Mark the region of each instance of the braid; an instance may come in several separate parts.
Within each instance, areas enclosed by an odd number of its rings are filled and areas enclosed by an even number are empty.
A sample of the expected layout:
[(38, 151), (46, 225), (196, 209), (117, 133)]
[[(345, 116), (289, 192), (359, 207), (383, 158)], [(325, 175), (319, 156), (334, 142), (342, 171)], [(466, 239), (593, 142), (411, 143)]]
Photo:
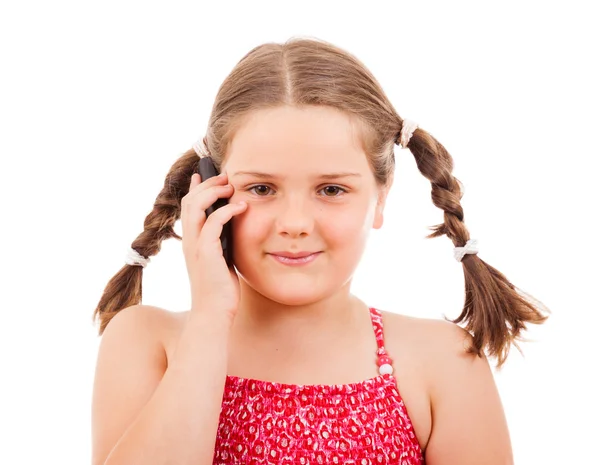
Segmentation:
[[(523, 340), (521, 332), (526, 329), (525, 323), (541, 324), (548, 318), (542, 311), (550, 312), (545, 306), (528, 294), (517, 288), (499, 271), (479, 258), (478, 254), (467, 254), (461, 260), (464, 272), (466, 297), (462, 313), (454, 320), (443, 318), (454, 323), (465, 323), (465, 328), (472, 336), (472, 344), (467, 351), (482, 356), (484, 349), (497, 360), (497, 368), (500, 368), (507, 358), (511, 343), (521, 352), (516, 340)], [(443, 146), (433, 137), (424, 130), (417, 128), (408, 143), (408, 147), (414, 156), (419, 170), (431, 183), (432, 189), (431, 193), (433, 204), (444, 211), (444, 222), (431, 228), (434, 232), (425, 237), (432, 238), (444, 235), (448, 236), (456, 247), (463, 247), (471, 238), (464, 222), (464, 213), (460, 202), (464, 192), (462, 183), (452, 175), (453, 167), (453, 159)]]
[[(166, 177), (163, 187), (156, 199), (152, 210), (145, 218), (143, 232), (132, 242), (131, 247), (141, 255), (146, 258), (156, 255), (161, 249), (162, 242), (168, 238), (182, 239), (173, 229), (176, 222), (181, 217), (181, 200), (189, 191), (190, 179), (196, 168), (199, 158), (194, 150), (189, 150), (174, 163)], [(143, 267), (125, 264), (111, 279), (108, 283), (93, 314), (93, 320), (100, 319), (99, 335), (102, 335), (110, 320), (121, 310), (127, 307), (141, 303), (142, 299), (142, 287)]]

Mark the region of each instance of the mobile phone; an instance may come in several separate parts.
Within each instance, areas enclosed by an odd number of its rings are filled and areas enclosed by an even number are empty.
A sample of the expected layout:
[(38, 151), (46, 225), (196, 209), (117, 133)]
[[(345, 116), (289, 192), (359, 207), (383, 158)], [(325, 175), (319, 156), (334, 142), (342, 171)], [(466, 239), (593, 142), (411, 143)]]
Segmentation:
[[(231, 225), (229, 221), (223, 225), (223, 230), (220, 237), (223, 253), (226, 263), (229, 268), (233, 268), (233, 257), (232, 248), (233, 244), (231, 236)], [(198, 166), (198, 172), (201, 177), (201, 182), (203, 182), (209, 178), (219, 174), (210, 157), (201, 157)], [(228, 204), (228, 199), (224, 198), (218, 198), (215, 203), (210, 206), (206, 211), (207, 218), (216, 210), (221, 207)]]

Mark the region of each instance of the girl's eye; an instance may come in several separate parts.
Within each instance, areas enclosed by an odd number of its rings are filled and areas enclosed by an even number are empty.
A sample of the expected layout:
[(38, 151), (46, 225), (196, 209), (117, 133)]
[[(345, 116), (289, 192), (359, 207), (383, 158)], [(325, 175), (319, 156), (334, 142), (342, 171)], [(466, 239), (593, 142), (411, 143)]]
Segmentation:
[[(320, 191), (325, 191), (334, 195), (324, 195), (327, 197), (337, 197), (341, 195), (335, 195), (339, 191), (346, 193), (347, 190), (339, 186), (334, 185), (330, 185), (325, 187)], [(271, 188), (265, 185), (257, 185), (247, 189), (255, 193), (259, 196), (267, 196), (262, 194), (267, 194)]]
[[(258, 194), (260, 196), (264, 196), (261, 194), (269, 191), (267, 190), (271, 189), (267, 186), (263, 185), (256, 185), (258, 186), (250, 187), (248, 190)], [(264, 188), (266, 189), (262, 189), (262, 193), (259, 193), (255, 190), (259, 188)]]
[[(328, 192), (334, 194), (341, 191), (345, 193), (347, 191), (339, 186), (331, 185), (329, 185), (322, 189), (323, 190), (327, 191), (327, 189), (329, 189), (333, 188), (335, 190), (329, 190)], [(325, 195), (328, 197), (336, 197), (339, 195)]]

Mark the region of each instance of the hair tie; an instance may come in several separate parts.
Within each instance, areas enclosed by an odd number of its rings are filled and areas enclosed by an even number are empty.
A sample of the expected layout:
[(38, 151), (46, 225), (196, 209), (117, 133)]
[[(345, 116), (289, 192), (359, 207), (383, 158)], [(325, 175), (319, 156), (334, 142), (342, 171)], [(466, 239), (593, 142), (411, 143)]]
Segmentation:
[(407, 148), (409, 141), (411, 138), (415, 129), (418, 127), (418, 123), (414, 121), (405, 118), (402, 122), (402, 128), (400, 134), (400, 144), (403, 148)]
[(193, 148), (197, 155), (201, 158), (205, 157), (204, 156), (204, 155), (201, 148), (202, 140), (200, 139), (193, 144)]
[(137, 266), (142, 266), (143, 269), (150, 261), (150, 257), (145, 257), (140, 254), (134, 249), (131, 246), (127, 253), (125, 261), (128, 265)]
[(455, 259), (460, 262), (463, 258), (465, 254), (477, 254), (479, 250), (477, 246), (477, 239), (470, 239), (465, 245), (464, 247), (455, 247), (454, 252)]

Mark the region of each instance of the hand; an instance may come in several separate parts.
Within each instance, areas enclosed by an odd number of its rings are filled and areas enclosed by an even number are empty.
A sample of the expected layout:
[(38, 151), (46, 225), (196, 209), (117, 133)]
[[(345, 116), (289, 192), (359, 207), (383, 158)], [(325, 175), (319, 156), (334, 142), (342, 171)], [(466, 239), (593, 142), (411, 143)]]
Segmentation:
[(223, 254), (220, 237), (224, 224), (234, 216), (244, 212), (247, 207), (246, 203), (228, 204), (216, 210), (206, 219), (205, 210), (219, 198), (229, 198), (233, 193), (233, 186), (227, 183), (227, 173), (210, 178), (203, 182), (198, 173), (194, 173), (191, 180), (189, 192), (181, 200), (182, 246), (191, 287), (192, 312), (215, 312), (221, 316), (225, 315), (232, 322), (239, 304), (239, 279), (234, 269), (227, 267)]

